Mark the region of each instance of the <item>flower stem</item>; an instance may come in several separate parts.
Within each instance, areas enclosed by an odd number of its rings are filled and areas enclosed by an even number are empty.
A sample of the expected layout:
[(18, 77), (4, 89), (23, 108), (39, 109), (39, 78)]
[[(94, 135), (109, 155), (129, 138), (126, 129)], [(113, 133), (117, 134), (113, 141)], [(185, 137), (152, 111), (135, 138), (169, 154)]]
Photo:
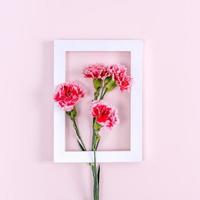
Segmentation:
[[(89, 163), (90, 166), (92, 171), (94, 183), (93, 190), (93, 196), (94, 200), (99, 200), (99, 184), (100, 170), (100, 165), (97, 172), (96, 156), (96, 152), (99, 141), (99, 137), (97, 140), (97, 135), (94, 127), (95, 123), (95, 118), (93, 118), (93, 132), (92, 145), (92, 149), (94, 153), (94, 161), (93, 163)], [(73, 112), (66, 112), (66, 113), (70, 118), (72, 120), (74, 129), (76, 133), (77, 139), (78, 144), (82, 151), (87, 151), (83, 141), (81, 137), (79, 129), (77, 125), (75, 117), (76, 117), (76, 110), (72, 111)], [(75, 111), (75, 113), (71, 113), (74, 112)]]
[(99, 187), (98, 178), (97, 171), (96, 156), (96, 150), (94, 150), (94, 171), (95, 175), (94, 184), (95, 189), (94, 196), (94, 200), (99, 200)]
[[(99, 170), (97, 170), (96, 153), (97, 147), (100, 139), (99, 139), (97, 130), (95, 130), (95, 125), (96, 121), (94, 117), (93, 119), (93, 133), (92, 144), (92, 148), (94, 157), (93, 168), (92, 166), (93, 180), (93, 196), (94, 200), (99, 200)], [(99, 168), (100, 170), (100, 165)]]
[(77, 137), (77, 141), (79, 145), (82, 150), (82, 151), (86, 151), (86, 148), (80, 134), (80, 132), (77, 125), (75, 118), (70, 119), (72, 120), (73, 124), (73, 126), (75, 130)]
[(105, 88), (103, 88), (102, 91), (100, 98), (101, 101), (104, 97), (107, 91), (107, 89)]
[[(96, 153), (100, 139), (98, 132), (100, 130), (96, 130), (95, 127), (96, 120), (97, 119), (93, 118), (93, 128), (92, 145), (92, 149), (93, 153), (94, 161), (91, 165), (92, 172), (93, 176), (93, 199), (95, 200), (99, 200), (99, 192), (100, 186), (99, 188), (100, 178), (100, 165), (97, 166), (96, 157)], [(96, 99), (102, 100), (104, 97), (107, 91), (106, 87), (105, 86), (103, 82), (103, 85), (95, 92), (94, 96), (94, 100), (98, 100)], [(97, 169), (98, 167), (98, 171)]]

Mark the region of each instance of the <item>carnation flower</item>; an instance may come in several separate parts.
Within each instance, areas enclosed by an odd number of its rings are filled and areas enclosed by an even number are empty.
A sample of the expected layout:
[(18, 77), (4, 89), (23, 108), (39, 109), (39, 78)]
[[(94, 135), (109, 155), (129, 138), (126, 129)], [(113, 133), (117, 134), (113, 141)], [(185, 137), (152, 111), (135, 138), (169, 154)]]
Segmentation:
[(119, 122), (118, 114), (116, 109), (108, 105), (101, 101), (94, 101), (92, 105), (92, 109), (91, 113), (94, 118), (95, 118), (97, 123), (108, 128), (111, 128), (117, 125)]
[(106, 77), (111, 76), (111, 75), (108, 70), (108, 67), (103, 64), (92, 64), (94, 65), (90, 65), (86, 67), (83, 71), (84, 76), (85, 78), (100, 79), (104, 80)]
[(122, 91), (129, 89), (131, 85), (131, 77), (127, 75), (127, 68), (123, 65), (111, 65), (108, 70), (110, 74), (112, 74), (113, 79), (114, 79), (120, 88), (121, 92)]
[(73, 110), (74, 106), (80, 101), (80, 99), (84, 97), (85, 93), (81, 87), (80, 86), (80, 85), (74, 82), (68, 82), (70, 83), (65, 83), (59, 84), (55, 91), (54, 98), (55, 102), (57, 102), (62, 109), (68, 112), (72, 110)]
[(116, 81), (119, 86), (121, 91), (128, 90), (130, 88), (131, 84), (131, 77), (126, 75), (127, 76), (119, 77), (117, 81)]

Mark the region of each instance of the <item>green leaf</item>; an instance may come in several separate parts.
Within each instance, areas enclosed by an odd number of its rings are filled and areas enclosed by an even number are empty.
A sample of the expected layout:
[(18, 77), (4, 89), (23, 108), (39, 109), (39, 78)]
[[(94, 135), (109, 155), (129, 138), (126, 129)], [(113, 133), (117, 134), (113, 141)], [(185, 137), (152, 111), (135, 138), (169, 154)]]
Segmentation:
[(110, 80), (106, 85), (105, 87), (107, 92), (109, 92), (113, 90), (117, 85), (115, 81), (116, 80), (111, 79)]
[(94, 87), (97, 91), (98, 90), (101, 88), (102, 84), (102, 80), (100, 79), (94, 79), (93, 82)]

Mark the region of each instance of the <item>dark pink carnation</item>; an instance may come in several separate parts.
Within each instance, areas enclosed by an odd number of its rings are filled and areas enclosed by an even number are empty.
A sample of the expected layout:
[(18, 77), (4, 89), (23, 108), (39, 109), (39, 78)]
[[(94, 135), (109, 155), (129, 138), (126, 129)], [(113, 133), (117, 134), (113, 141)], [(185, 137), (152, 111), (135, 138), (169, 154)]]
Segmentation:
[(92, 115), (96, 120), (96, 122), (103, 126), (106, 126), (107, 128), (111, 128), (118, 124), (119, 122), (118, 114), (116, 109), (112, 107), (109, 106), (101, 101), (95, 101), (97, 102), (93, 102), (92, 107), (92, 112), (91, 110)]
[(57, 86), (54, 96), (55, 103), (56, 101), (62, 109), (66, 111), (71, 111), (74, 107), (80, 100), (80, 99), (84, 97), (85, 94), (83, 90), (80, 86), (79, 84), (72, 82), (68, 83), (63, 83)]
[(85, 68), (83, 71), (84, 77), (87, 78), (98, 79), (102, 79), (102, 80), (109, 76), (111, 76), (111, 75), (108, 70), (108, 67), (103, 64), (92, 64), (94, 65), (90, 65), (86, 67)]
[(116, 65), (118, 64), (109, 66), (109, 73), (111, 73), (113, 78), (116, 82), (120, 88), (121, 92), (122, 91), (129, 89), (131, 85), (131, 77), (127, 75), (127, 68), (123, 65)]

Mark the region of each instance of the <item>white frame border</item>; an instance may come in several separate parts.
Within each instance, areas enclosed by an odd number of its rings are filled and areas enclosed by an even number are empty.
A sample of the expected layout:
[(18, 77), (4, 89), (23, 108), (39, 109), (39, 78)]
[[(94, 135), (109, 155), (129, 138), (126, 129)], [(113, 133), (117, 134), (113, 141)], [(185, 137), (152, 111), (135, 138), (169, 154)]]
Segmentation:
[[(131, 74), (134, 78), (134, 87), (131, 88), (131, 134), (130, 151), (97, 151), (97, 162), (103, 163), (104, 162), (137, 162), (142, 161), (142, 68), (143, 40), (54, 40), (54, 84), (55, 88), (59, 83), (65, 82), (65, 52), (70, 51), (130, 51), (131, 55)], [(75, 152), (69, 151), (65, 151), (65, 114), (61, 112), (61, 111), (55, 103), (54, 105), (54, 162), (61, 163), (88, 163), (93, 161), (93, 152), (91, 151), (82, 152), (80, 151)]]

